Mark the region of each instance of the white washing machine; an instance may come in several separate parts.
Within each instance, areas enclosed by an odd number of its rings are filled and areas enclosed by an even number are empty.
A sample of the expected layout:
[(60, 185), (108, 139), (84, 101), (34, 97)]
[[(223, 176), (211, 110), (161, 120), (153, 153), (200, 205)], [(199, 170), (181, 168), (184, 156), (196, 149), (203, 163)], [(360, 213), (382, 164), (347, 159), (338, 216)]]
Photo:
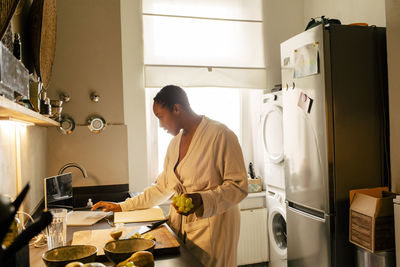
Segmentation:
[(268, 267), (287, 267), (287, 249), (286, 226), (286, 214), (285, 193), (283, 190), (275, 189), (268, 189), (267, 192), (268, 223), (269, 250), (270, 254), (270, 259)]
[(266, 94), (263, 96), (261, 125), (262, 131), (262, 137), (264, 165), (264, 171), (263, 175), (264, 179), (264, 188), (271, 187), (285, 190), (284, 165), (283, 158), (284, 160), (283, 141), (283, 127), (282, 120), (283, 116), (282, 109), (282, 91), (272, 93)]

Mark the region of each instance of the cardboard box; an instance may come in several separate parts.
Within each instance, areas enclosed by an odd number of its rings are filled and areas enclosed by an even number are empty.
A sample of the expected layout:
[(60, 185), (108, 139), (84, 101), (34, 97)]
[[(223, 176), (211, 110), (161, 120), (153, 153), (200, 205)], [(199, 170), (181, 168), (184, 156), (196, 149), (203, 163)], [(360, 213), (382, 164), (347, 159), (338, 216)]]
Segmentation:
[(388, 192), (388, 187), (379, 187), (377, 188), (350, 190), (350, 211), (349, 238), (350, 242), (371, 252), (390, 250), (395, 248), (394, 229), (393, 200), (395, 194)]

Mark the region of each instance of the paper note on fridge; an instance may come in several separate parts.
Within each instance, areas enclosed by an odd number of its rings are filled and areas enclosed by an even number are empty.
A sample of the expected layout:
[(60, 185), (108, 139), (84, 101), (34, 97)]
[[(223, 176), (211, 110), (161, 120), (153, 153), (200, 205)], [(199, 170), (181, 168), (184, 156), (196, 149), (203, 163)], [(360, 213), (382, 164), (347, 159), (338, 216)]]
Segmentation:
[(294, 50), (294, 78), (299, 78), (315, 74), (319, 73), (318, 72), (318, 44), (317, 42), (315, 43), (311, 43)]
[(114, 223), (122, 223), (139, 222), (143, 222), (160, 220), (165, 219), (163, 212), (161, 208), (157, 206), (154, 207), (149, 209), (136, 210), (132, 211), (120, 212), (115, 212), (114, 215)]
[(300, 93), (297, 105), (307, 113), (309, 113), (311, 112), (311, 108), (313, 103), (313, 99), (312, 99), (306, 94), (302, 92), (300, 92)]

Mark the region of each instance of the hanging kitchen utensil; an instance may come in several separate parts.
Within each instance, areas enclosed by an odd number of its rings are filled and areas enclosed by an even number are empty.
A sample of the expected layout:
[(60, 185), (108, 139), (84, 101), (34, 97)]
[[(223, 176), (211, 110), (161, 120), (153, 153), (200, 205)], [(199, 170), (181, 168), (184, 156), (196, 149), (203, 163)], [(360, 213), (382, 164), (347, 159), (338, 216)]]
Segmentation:
[(60, 121), (60, 126), (57, 128), (59, 132), (60, 132), (63, 134), (70, 134), (74, 131), (75, 127), (75, 122), (72, 117), (71, 117), (67, 115), (62, 115)]
[(3, 35), (5, 32), (14, 13), (17, 6), (19, 2), (19, 0), (1, 0), (0, 3), (0, 39), (2, 39)]
[(30, 41), (32, 46), (33, 62), (36, 73), (40, 76), (43, 83), (43, 87), (47, 89), (49, 84), (51, 75), (55, 52), (56, 38), (56, 0), (34, 0), (31, 6), (29, 17), (30, 33)]
[(88, 120), (88, 126), (89, 130), (93, 133), (99, 133), (105, 129), (106, 125), (106, 121), (101, 116), (95, 115), (93, 116), (91, 116)]

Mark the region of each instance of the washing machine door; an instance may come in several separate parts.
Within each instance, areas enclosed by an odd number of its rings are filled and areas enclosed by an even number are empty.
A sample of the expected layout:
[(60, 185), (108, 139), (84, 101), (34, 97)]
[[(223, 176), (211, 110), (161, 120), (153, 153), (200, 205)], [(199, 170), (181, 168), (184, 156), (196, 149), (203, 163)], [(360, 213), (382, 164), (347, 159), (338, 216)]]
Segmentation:
[(283, 130), (282, 119), (283, 115), (282, 111), (282, 107), (273, 103), (273, 101), (268, 101), (262, 105), (264, 105), (264, 110), (262, 127), (263, 135), (263, 142), (264, 154), (270, 162), (275, 163), (281, 163), (284, 157), (283, 150)]
[(274, 253), (280, 257), (280, 259), (287, 259), (287, 246), (286, 223), (286, 218), (285, 213), (283, 209), (278, 207), (273, 207), (270, 213), (268, 220), (268, 228), (270, 241), (270, 246)]

